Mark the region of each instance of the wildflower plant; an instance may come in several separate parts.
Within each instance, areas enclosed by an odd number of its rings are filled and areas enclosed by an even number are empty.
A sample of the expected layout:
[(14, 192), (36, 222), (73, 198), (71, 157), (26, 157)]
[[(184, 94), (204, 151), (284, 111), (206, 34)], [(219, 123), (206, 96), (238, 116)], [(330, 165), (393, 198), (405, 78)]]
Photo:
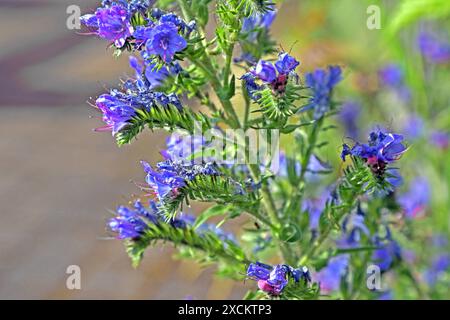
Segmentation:
[[(342, 298), (376, 297), (380, 294), (365, 288), (365, 270), (369, 263), (379, 264), (382, 272), (395, 268), (404, 268), (401, 248), (395, 238), (389, 214), (408, 199), (406, 194), (397, 205), (390, 204), (396, 187), (395, 179), (400, 158), (409, 148), (402, 136), (379, 129), (371, 133), (367, 142), (346, 142), (339, 151), (324, 140), (324, 133), (335, 129), (334, 118), (341, 108), (335, 93), (345, 77), (344, 67), (334, 65), (308, 72), (302, 72), (301, 58), (277, 48), (270, 36), (270, 27), (276, 16), (276, 5), (268, 0), (200, 0), (196, 1), (104, 0), (98, 9), (81, 17), (86, 31), (104, 39), (116, 57), (127, 55), (135, 75), (107, 93), (99, 96), (95, 103), (105, 124), (96, 131), (111, 131), (119, 146), (130, 144), (145, 130), (164, 130), (172, 134), (167, 141), (167, 149), (161, 152), (161, 161), (155, 164), (142, 161), (142, 197), (128, 206), (119, 206), (107, 224), (108, 230), (124, 243), (133, 265), (137, 266), (147, 251), (161, 243), (173, 243), (182, 258), (194, 259), (204, 265), (216, 265), (219, 274), (240, 281), (256, 281), (246, 299), (319, 299), (334, 294)], [(341, 166), (333, 169), (321, 156), (326, 148), (342, 159)], [(246, 227), (233, 233), (226, 232), (227, 222), (245, 215)], [(246, 141), (251, 134), (271, 141), (267, 147), (252, 148)], [(194, 217), (186, 213), (194, 202), (209, 203), (209, 208)], [(277, 153), (280, 141), (290, 141), (285, 151)], [(219, 216), (222, 220), (216, 226), (207, 220)], [(269, 157), (254, 156), (264, 151)]]

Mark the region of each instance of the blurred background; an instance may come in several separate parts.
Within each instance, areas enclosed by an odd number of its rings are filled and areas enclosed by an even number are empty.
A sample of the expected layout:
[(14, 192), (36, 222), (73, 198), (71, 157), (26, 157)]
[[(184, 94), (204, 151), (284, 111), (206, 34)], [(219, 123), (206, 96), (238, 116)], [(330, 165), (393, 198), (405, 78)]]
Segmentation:
[[(134, 144), (118, 149), (109, 133), (94, 133), (91, 129), (101, 126), (100, 115), (86, 102), (118, 84), (118, 79), (132, 75), (126, 56), (115, 60), (103, 41), (66, 28), (67, 6), (80, 5), (83, 13), (94, 11), (100, 1), (82, 0), (0, 0), (0, 299), (53, 299), (168, 299), (203, 298), (212, 299), (239, 298), (253, 285), (215, 278), (211, 268), (201, 269), (192, 263), (173, 260), (170, 244), (149, 250), (137, 271), (132, 268), (120, 241), (111, 240), (104, 227), (110, 211), (139, 191), (133, 182), (144, 181), (144, 176), (138, 160), (157, 161), (164, 144), (164, 134), (143, 133)], [(418, 195), (427, 195), (419, 212), (412, 213), (407, 223), (413, 224), (418, 241), (407, 245), (423, 271), (430, 269), (435, 258), (449, 253), (448, 238), (450, 228), (449, 201), (450, 162), (448, 145), (450, 122), (449, 24), (450, 8), (420, 4), (428, 1), (285, 0), (279, 7), (279, 14), (272, 28), (273, 38), (301, 61), (301, 72), (331, 64), (343, 65), (346, 78), (338, 94), (349, 115), (336, 120), (341, 127), (354, 130), (329, 137), (332, 147), (322, 157), (338, 166), (338, 148), (345, 136), (360, 140), (375, 125), (405, 133), (412, 147), (402, 160), (403, 194), (411, 191), (415, 178), (422, 178)], [(67, 290), (66, 285), (66, 267), (77, 264), (81, 269), (81, 290)], [(380, 7), (380, 28), (370, 29), (366, 22), (372, 13), (367, 11), (371, 3)], [(448, 266), (437, 276), (449, 279)], [(442, 290), (448, 295), (448, 286), (434, 290), (439, 298)], [(425, 31), (434, 42), (419, 39)], [(436, 236), (445, 242), (436, 245)]]

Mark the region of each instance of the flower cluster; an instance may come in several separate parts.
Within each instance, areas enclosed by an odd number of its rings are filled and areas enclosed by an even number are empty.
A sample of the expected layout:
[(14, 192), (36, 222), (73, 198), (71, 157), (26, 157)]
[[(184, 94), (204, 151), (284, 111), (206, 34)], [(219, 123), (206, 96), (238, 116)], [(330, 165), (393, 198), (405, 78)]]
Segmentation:
[[(241, 78), (244, 82), (248, 93), (251, 98), (256, 101), (259, 97), (258, 92), (268, 86), (271, 88), (274, 94), (284, 94), (288, 80), (290, 76), (297, 77), (295, 70), (300, 63), (296, 59), (285, 52), (281, 52), (278, 57), (278, 60), (273, 64), (264, 60), (260, 60), (256, 66), (249, 72), (243, 75)], [(258, 80), (263, 84), (258, 84)]]
[(181, 161), (174, 161), (169, 159), (157, 164), (155, 170), (151, 165), (144, 161), (141, 162), (144, 169), (147, 175), (146, 178), (147, 183), (161, 202), (164, 202), (167, 197), (172, 198), (176, 197), (178, 195), (181, 188), (185, 187), (187, 182), (192, 180), (199, 175), (208, 175), (212, 176), (220, 174), (214, 163), (196, 164), (192, 164)]
[(314, 110), (314, 118), (318, 119), (322, 117), (331, 110), (332, 106), (331, 101), (332, 93), (334, 88), (342, 79), (342, 69), (338, 66), (329, 66), (328, 70), (318, 69), (311, 73), (306, 73), (305, 78), (306, 86), (310, 88), (312, 95), (309, 100), (309, 103), (301, 111)]
[[(142, 50), (145, 57), (158, 57), (165, 63), (171, 63), (176, 53), (184, 50), (187, 46), (187, 42), (185, 38), (196, 28), (195, 21), (187, 23), (176, 15), (172, 13), (166, 13), (156, 8), (152, 10), (150, 16), (146, 17), (146, 12), (149, 11), (155, 1), (147, 0), (134, 0), (130, 2), (123, 0), (116, 1), (103, 1), (102, 7), (98, 8), (94, 14), (88, 14), (81, 17), (81, 22), (89, 28), (100, 37), (112, 42), (118, 48), (123, 48), (126, 44), (133, 45), (136, 50)], [(145, 24), (133, 24), (133, 18), (136, 13), (141, 13), (141, 17)]]
[(346, 144), (343, 144), (343, 149), (340, 157), (345, 161), (346, 157), (350, 155), (364, 160), (369, 166), (374, 174), (378, 176), (383, 176), (387, 165), (399, 159), (401, 156), (407, 149), (403, 142), (403, 136), (398, 134), (385, 133), (380, 130), (379, 131), (370, 133), (368, 144), (357, 143), (352, 147)]
[[(194, 225), (195, 217), (181, 213), (179, 218), (174, 218), (167, 221), (162, 213), (160, 212), (156, 203), (152, 201), (149, 202), (149, 206), (145, 207), (138, 199), (134, 204), (133, 208), (129, 208), (124, 206), (119, 206), (116, 212), (116, 216), (110, 219), (107, 223), (108, 228), (114, 233), (116, 234), (117, 239), (123, 240), (126, 239), (137, 240), (148, 230), (151, 225), (167, 224), (174, 228), (181, 229), (192, 228)], [(234, 235), (223, 230), (212, 224), (207, 224), (205, 223), (195, 230), (197, 235), (202, 236), (208, 233), (214, 234), (223, 241), (235, 242)]]
[(307, 267), (296, 268), (283, 264), (279, 264), (272, 267), (272, 266), (258, 262), (250, 264), (247, 270), (247, 276), (252, 279), (258, 282), (259, 289), (271, 295), (277, 296), (280, 295), (288, 284), (290, 277), (296, 283), (303, 279), (306, 282), (311, 282), (311, 277)]
[(181, 102), (175, 94), (166, 94), (162, 92), (153, 91), (144, 83), (138, 80), (129, 80), (123, 84), (124, 90), (112, 89), (109, 94), (104, 94), (99, 96), (95, 103), (97, 107), (103, 114), (103, 120), (107, 125), (96, 129), (98, 131), (111, 131), (114, 136), (121, 130), (128, 125), (135, 114), (137, 109), (150, 110), (151, 108), (159, 106), (164, 108), (172, 105), (181, 110), (182, 108)]

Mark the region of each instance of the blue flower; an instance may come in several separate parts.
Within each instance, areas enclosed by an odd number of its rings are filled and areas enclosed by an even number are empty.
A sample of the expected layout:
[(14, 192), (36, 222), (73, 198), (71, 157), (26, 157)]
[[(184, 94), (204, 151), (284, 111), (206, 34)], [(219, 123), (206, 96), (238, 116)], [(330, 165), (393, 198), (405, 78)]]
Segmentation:
[[(250, 97), (253, 101), (257, 101), (260, 97), (259, 91), (260, 91), (269, 86), (275, 94), (284, 94), (289, 77), (289, 76), (293, 76), (294, 78), (298, 78), (298, 76), (295, 72), (296, 67), (300, 64), (297, 60), (285, 52), (281, 52), (275, 66), (274, 64), (264, 60), (260, 60), (255, 67), (241, 77), (240, 79), (244, 81), (244, 84)], [(264, 83), (261, 85), (257, 83), (258, 80)]]
[[(148, 81), (148, 89), (154, 89), (161, 85), (165, 79), (169, 76), (169, 72), (166, 66), (158, 68), (156, 64), (149, 64), (145, 65), (134, 56), (130, 56), (129, 61), (130, 59), (130, 65), (136, 72), (136, 79), (142, 83), (138, 84), (143, 87), (145, 86), (144, 81)], [(146, 77), (143, 80), (143, 74)]]
[[(276, 11), (274, 7), (272, 9), (264, 13), (256, 13), (248, 17), (243, 20), (241, 32), (240, 37), (240, 45), (242, 49), (242, 54), (238, 57), (233, 60), (237, 63), (243, 61), (250, 65), (254, 65), (258, 60), (259, 56), (255, 58), (253, 50), (250, 49), (249, 46), (256, 46), (260, 43), (259, 39), (267, 40), (269, 37), (269, 29), (273, 22), (276, 16)], [(269, 52), (263, 52), (264, 54)]]
[(314, 118), (318, 119), (324, 116), (327, 112), (331, 110), (331, 96), (334, 88), (342, 79), (342, 72), (340, 66), (329, 66), (328, 70), (318, 69), (311, 73), (307, 73), (305, 77), (305, 83), (310, 88), (312, 95), (309, 100), (309, 104), (300, 110), (304, 111), (312, 109), (314, 110)]
[(425, 32), (421, 32), (418, 37), (418, 45), (420, 50), (422, 54), (428, 62), (437, 64), (440, 63), (445, 63), (450, 61), (450, 44), (439, 39), (436, 35)]
[(403, 85), (404, 80), (404, 76), (403, 71), (397, 64), (388, 64), (379, 70), (378, 74), (380, 80), (383, 85), (394, 88)]
[(143, 207), (140, 201), (136, 201), (134, 210), (123, 206), (118, 207), (117, 212), (117, 217), (111, 218), (108, 222), (108, 226), (112, 232), (117, 233), (117, 239), (136, 239), (140, 237), (145, 231), (148, 227), (150, 223), (158, 223), (158, 217), (156, 211), (156, 207), (154, 203), (148, 208), (152, 210), (151, 212)]
[(340, 287), (341, 280), (347, 273), (349, 262), (349, 255), (341, 255), (332, 258), (329, 260), (327, 266), (315, 274), (314, 279), (315, 281), (319, 282), (321, 292), (326, 294), (330, 293), (339, 289)]
[(276, 80), (277, 75), (277, 71), (274, 65), (264, 60), (260, 60), (252, 72), (254, 76), (258, 78), (262, 81), (266, 83), (270, 84)]
[(128, 125), (129, 121), (135, 114), (135, 109), (130, 102), (123, 98), (119, 95), (115, 94), (115, 91), (111, 91), (112, 94), (104, 94), (99, 97), (96, 101), (96, 105), (103, 114), (103, 120), (106, 124), (106, 126), (96, 129), (96, 131), (100, 131), (111, 130), (114, 137), (121, 129)]
[(167, 63), (172, 61), (174, 57), (175, 53), (179, 52), (183, 50), (187, 47), (187, 43), (185, 39), (178, 34), (178, 28), (174, 24), (170, 23), (164, 23), (156, 26), (149, 31), (148, 35), (148, 39), (146, 43), (146, 50), (148, 54), (155, 55), (159, 56), (163, 61)]
[(300, 63), (300, 62), (296, 60), (296, 59), (285, 52), (281, 52), (277, 61), (275, 64), (275, 66), (277, 70), (280, 74), (288, 74), (292, 72), (297, 68)]
[(439, 254), (432, 258), (431, 266), (424, 272), (424, 277), (427, 284), (432, 287), (435, 286), (436, 282), (438, 281), (440, 276), (446, 273), (450, 270), (450, 254), (446, 253), (442, 253), (444, 254)]
[(342, 228), (343, 232), (342, 238), (337, 241), (338, 247), (343, 248), (354, 248), (360, 245), (363, 236), (370, 238), (370, 232), (368, 228), (365, 223), (365, 215), (359, 205), (355, 213), (353, 213), (345, 218), (342, 224)]
[(391, 233), (388, 227), (386, 227), (387, 235), (381, 239), (377, 234), (373, 241), (375, 246), (379, 247), (379, 249), (375, 250), (372, 255), (372, 260), (374, 264), (378, 265), (382, 272), (388, 271), (393, 265), (393, 264), (402, 259), (402, 252), (401, 248), (397, 242), (392, 238)]
[(403, 136), (398, 134), (389, 133), (385, 133), (380, 130), (376, 132), (371, 132), (369, 138), (368, 144), (357, 143), (351, 148), (346, 144), (343, 145), (343, 149), (340, 157), (345, 161), (346, 156), (350, 155), (363, 159), (371, 168), (374, 173), (381, 176), (385, 172), (387, 164), (391, 163), (399, 159), (407, 149), (403, 142)]
[(449, 148), (450, 142), (450, 135), (448, 132), (437, 130), (436, 130), (431, 133), (430, 140), (430, 142), (435, 146), (441, 149), (445, 150)]
[(341, 110), (339, 114), (339, 119), (345, 128), (346, 134), (349, 137), (355, 139), (359, 137), (360, 131), (358, 123), (359, 121), (361, 111), (361, 107), (359, 103), (352, 101), (348, 101), (342, 105)]
[(102, 38), (113, 42), (117, 48), (123, 47), (128, 37), (130, 37), (133, 33), (133, 28), (130, 22), (130, 13), (127, 8), (121, 5), (114, 5), (110, 6), (98, 8), (94, 14), (88, 14), (81, 17), (80, 19), (82, 23), (89, 27), (97, 29), (96, 34)]
[(306, 267), (296, 269), (287, 265), (279, 264), (272, 267), (272, 266), (258, 262), (250, 264), (247, 270), (247, 276), (252, 279), (258, 282), (259, 289), (271, 295), (277, 296), (281, 294), (284, 289), (287, 285), (290, 277), (296, 282), (298, 282), (302, 279), (304, 279), (306, 283), (311, 281), (310, 273)]
[(178, 193), (178, 189), (184, 187), (186, 183), (184, 178), (178, 175), (175, 168), (168, 163), (163, 166), (161, 165), (159, 166), (160, 170), (154, 170), (151, 165), (144, 161), (140, 161), (147, 175), (146, 180), (147, 184), (151, 187), (160, 201), (163, 201), (166, 197), (171, 196), (176, 196)]
[(428, 180), (424, 177), (418, 177), (411, 182), (410, 189), (405, 193), (399, 197), (398, 201), (401, 206), (406, 217), (412, 219), (422, 216), (425, 212), (429, 203), (430, 199), (430, 186)]
[(254, 101), (256, 101), (260, 99), (260, 94), (257, 92), (263, 89), (263, 86), (257, 84), (255, 76), (251, 73), (247, 72), (239, 79), (243, 81), (243, 82), (250, 99)]

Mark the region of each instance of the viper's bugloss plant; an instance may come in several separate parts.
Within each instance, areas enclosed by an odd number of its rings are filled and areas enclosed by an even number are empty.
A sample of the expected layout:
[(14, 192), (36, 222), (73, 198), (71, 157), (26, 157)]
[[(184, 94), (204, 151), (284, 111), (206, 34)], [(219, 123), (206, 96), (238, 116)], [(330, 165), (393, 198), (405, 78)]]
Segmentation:
[[(134, 266), (138, 265), (146, 250), (163, 242), (173, 244), (182, 257), (216, 265), (220, 275), (241, 281), (256, 280), (246, 299), (261, 299), (378, 298), (387, 292), (365, 287), (366, 267), (372, 263), (382, 274), (395, 269), (413, 280), (415, 275), (406, 267), (407, 253), (402, 248), (402, 235), (397, 222), (398, 214), (412, 220), (424, 212), (429, 202), (428, 189), (423, 180), (414, 181), (410, 191), (397, 191), (400, 185), (401, 157), (409, 148), (402, 135), (378, 129), (369, 134), (368, 142), (357, 142), (363, 131), (359, 123), (361, 105), (349, 102), (341, 108), (339, 86), (346, 78), (345, 66), (333, 65), (306, 72), (311, 67), (300, 64), (301, 59), (286, 51), (277, 49), (269, 30), (276, 16), (277, 5), (268, 0), (179, 0), (174, 2), (145, 0), (105, 0), (98, 9), (81, 18), (87, 31), (105, 40), (113, 47), (115, 56), (127, 55), (134, 75), (115, 89), (99, 96), (95, 103), (105, 124), (96, 131), (111, 130), (119, 146), (132, 143), (144, 129), (164, 130), (172, 134), (167, 141), (167, 149), (161, 151), (161, 161), (155, 164), (142, 161), (143, 168), (140, 199), (131, 206), (119, 206), (114, 216), (107, 222), (108, 230), (124, 243)], [(429, 61), (442, 62), (446, 57), (446, 47), (422, 35), (419, 49)], [(397, 88), (405, 86), (402, 70), (390, 65), (378, 73), (383, 85)], [(348, 135), (341, 151), (327, 142), (326, 133), (337, 128), (335, 117), (342, 122)], [(426, 276), (432, 283), (449, 259), (438, 256)], [(246, 215), (247, 223), (242, 230), (225, 231), (228, 221)], [(195, 215), (185, 214), (195, 202), (208, 203), (208, 209)], [(448, 147), (448, 135), (435, 132), (431, 139), (436, 145)], [(336, 159), (343, 159), (338, 167), (333, 167), (325, 157), (324, 149)], [(250, 145), (252, 135), (271, 141), (266, 145)], [(223, 219), (216, 226), (207, 220), (214, 217)], [(417, 289), (422, 298), (422, 288)]]

